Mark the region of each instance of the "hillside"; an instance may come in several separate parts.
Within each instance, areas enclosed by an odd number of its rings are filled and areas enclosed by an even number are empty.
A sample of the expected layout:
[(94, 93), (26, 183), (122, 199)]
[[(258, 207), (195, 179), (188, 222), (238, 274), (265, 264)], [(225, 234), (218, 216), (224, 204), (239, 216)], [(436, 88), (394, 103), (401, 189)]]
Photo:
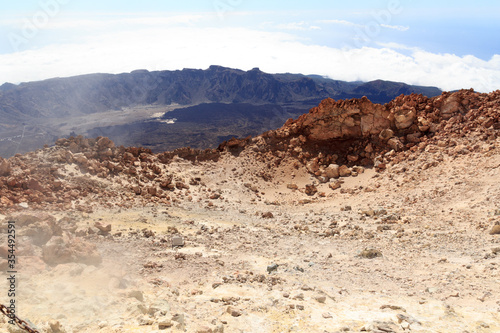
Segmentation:
[[(384, 82), (352, 83), (298, 74), (267, 74), (257, 68), (245, 71), (217, 66), (212, 66), (206, 70), (188, 69), (173, 71), (149, 71), (141, 70), (116, 75), (106, 74), (95, 74), (25, 83), (19, 85), (5, 84), (0, 87), (0, 155), (6, 157), (40, 148), (45, 144), (53, 144), (56, 138), (70, 135), (101, 136), (111, 137), (119, 145), (146, 145), (156, 152), (178, 148), (189, 145), (195, 148), (215, 147), (221, 142), (220, 137), (256, 135), (281, 125), (289, 118), (295, 118), (328, 97), (339, 99), (366, 96), (374, 102), (384, 103), (401, 94), (423, 93), (431, 97), (442, 93), (438, 88), (410, 86), (402, 83)], [(177, 119), (186, 107), (189, 112), (190, 118), (168, 125), (160, 119), (163, 114), (175, 111)], [(220, 119), (204, 123), (205, 128), (200, 132), (198, 117), (199, 112), (210, 115), (209, 119)], [(153, 135), (149, 135), (149, 127), (153, 127)], [(129, 136), (128, 131), (132, 131), (135, 135)]]
[[(28, 319), (43, 332), (260, 332), (473, 332), (492, 333), (500, 331), (498, 276), (500, 250), (500, 90), (484, 95), (467, 89), (430, 98), (416, 94), (401, 96), (383, 105), (370, 102), (367, 98), (346, 100), (325, 99), (306, 114), (255, 137), (227, 140), (215, 149), (182, 148), (157, 154), (143, 147), (122, 147), (105, 137), (92, 138), (76, 137), (58, 139), (55, 146), (0, 160), (0, 228), (6, 231), (8, 220), (16, 221), (20, 277), (19, 316)], [(7, 258), (7, 246), (0, 246), (0, 257)], [(8, 303), (7, 294), (1, 294), (0, 303)], [(2, 233), (1, 243), (6, 245), (7, 233)], [(0, 321), (0, 328), (7, 330), (8, 324)], [(6, 268), (7, 260), (1, 259), (0, 266)]]

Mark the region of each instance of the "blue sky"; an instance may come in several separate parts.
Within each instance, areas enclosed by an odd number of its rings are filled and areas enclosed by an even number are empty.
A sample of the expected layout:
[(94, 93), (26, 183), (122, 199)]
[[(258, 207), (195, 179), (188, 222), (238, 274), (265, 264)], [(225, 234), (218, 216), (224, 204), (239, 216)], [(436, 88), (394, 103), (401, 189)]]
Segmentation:
[(448, 90), (472, 87), (480, 91), (500, 90), (500, 4), (496, 1), (433, 1), (423, 0), (325, 1), (199, 0), (191, 1), (40, 0), (2, 3), (0, 7), (0, 82), (21, 82), (98, 72), (119, 73), (141, 68), (152, 70), (169, 70), (187, 68), (206, 68), (212, 64), (234, 67), (246, 70), (256, 67), (270, 73), (285, 72), (323, 75), (336, 79), (352, 81), (382, 79), (425, 85), (432, 85)]

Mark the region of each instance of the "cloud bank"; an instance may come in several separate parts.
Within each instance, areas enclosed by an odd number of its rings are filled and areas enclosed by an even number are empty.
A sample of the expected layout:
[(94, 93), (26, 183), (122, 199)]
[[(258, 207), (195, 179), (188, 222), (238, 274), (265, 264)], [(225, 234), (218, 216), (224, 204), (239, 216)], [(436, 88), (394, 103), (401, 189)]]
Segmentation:
[[(500, 55), (496, 55), (487, 61), (471, 56), (458, 56), (451, 54), (436, 54), (394, 43), (382, 44), (378, 47), (340, 47), (336, 48), (310, 44), (305, 40), (289, 33), (264, 31), (246, 28), (203, 28), (192, 26), (167, 26), (153, 25), (126, 31), (110, 31), (70, 42), (54, 44), (15, 53), (0, 55), (0, 83), (7, 82), (15, 83), (98, 72), (105, 73), (115, 73), (128, 72), (136, 69), (165, 70), (188, 68), (206, 68), (214, 64), (247, 70), (256, 67), (271, 73), (287, 72), (324, 75), (334, 79), (353, 81), (357, 80), (368, 81), (378, 79), (406, 82), (412, 84), (437, 86), (444, 90), (471, 88), (484, 92), (500, 89)], [(288, 27), (300, 29), (307, 27), (304, 23)], [(334, 23), (348, 25), (348, 21), (339, 21)], [(403, 29), (407, 27), (393, 26), (392, 29)]]

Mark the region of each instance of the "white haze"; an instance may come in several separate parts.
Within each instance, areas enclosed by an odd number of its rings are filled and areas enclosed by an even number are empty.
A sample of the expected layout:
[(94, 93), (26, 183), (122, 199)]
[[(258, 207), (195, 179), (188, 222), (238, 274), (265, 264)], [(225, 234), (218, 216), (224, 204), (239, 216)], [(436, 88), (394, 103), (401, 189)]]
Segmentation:
[(210, 28), (170, 26), (170, 22), (165, 26), (144, 27), (138, 30), (103, 32), (77, 39), (73, 42), (59, 43), (19, 52), (0, 55), (0, 83), (7, 82), (15, 83), (99, 72), (104, 73), (116, 73), (129, 72), (136, 69), (161, 70), (170, 70), (186, 68), (197, 68), (204, 69), (214, 64), (247, 70), (256, 67), (268, 73), (282, 73), (287, 72), (324, 75), (334, 79), (350, 81), (368, 81), (378, 79), (405, 82), (411, 84), (436, 86), (444, 90), (471, 88), (484, 92), (500, 89), (500, 55), (495, 55), (488, 62), (473, 56), (458, 56), (451, 54), (436, 54), (394, 43), (384, 44), (377, 47), (351, 47), (347, 46), (336, 48), (311, 44), (291, 33), (266, 31), (247, 28)]

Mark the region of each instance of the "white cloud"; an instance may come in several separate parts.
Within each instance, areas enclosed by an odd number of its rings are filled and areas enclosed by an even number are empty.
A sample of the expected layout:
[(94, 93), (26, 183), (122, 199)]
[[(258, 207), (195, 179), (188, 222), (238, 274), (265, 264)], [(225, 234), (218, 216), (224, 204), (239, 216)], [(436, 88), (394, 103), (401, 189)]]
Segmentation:
[(376, 44), (385, 48), (394, 49), (406, 50), (415, 51), (421, 51), (421, 49), (416, 47), (412, 47), (407, 45), (393, 42), (381, 43), (383, 42), (377, 42)]
[(120, 26), (149, 27), (163, 27), (170, 26), (191, 25), (202, 20), (207, 15), (199, 14), (183, 14), (175, 15), (155, 14), (143, 15), (139, 17), (128, 15), (96, 14), (91, 19), (86, 16), (77, 15), (60, 17), (56, 16), (49, 19), (42, 26), (37, 26), (36, 22), (27, 18), (22, 18), (6, 20), (0, 24), (15, 30), (20, 30), (26, 27), (27, 21), (32, 24), (43, 30), (48, 29), (56, 30), (67, 29), (115, 29)]
[(401, 31), (404, 31), (402, 32), (409, 30), (409, 27), (407, 26), (396, 25), (380, 24), (383, 27), (390, 29)]
[(303, 21), (299, 22), (295, 22), (280, 24), (275, 27), (279, 29), (284, 30), (306, 31), (315, 30), (321, 30), (321, 28), (317, 26), (314, 26), (310, 25)]
[(318, 23), (329, 24), (335, 24), (348, 26), (355, 27), (364, 27), (364, 25), (359, 24), (345, 20), (341, 20), (334, 19), (330, 20), (319, 20)]
[[(321, 20), (317, 21), (318, 23), (325, 24), (334, 24), (348, 26), (353, 27), (364, 28), (368, 27), (366, 25), (360, 24), (345, 20), (341, 20), (334, 19), (330, 20)], [(409, 26), (393, 25), (386, 24), (380, 23), (380, 26), (386, 28), (401, 31), (403, 32), (409, 30), (410, 28)]]
[[(0, 80), (12, 82), (30, 81), (59, 76), (68, 76), (95, 72), (114, 73), (127, 72), (137, 69), (157, 70), (191, 68), (206, 68), (213, 64), (248, 70), (256, 66), (269, 73), (289, 72), (326, 75), (332, 78), (351, 81), (356, 80), (366, 81), (380, 79), (406, 82), (411, 84), (432, 85), (448, 90), (472, 87), (480, 92), (500, 89), (500, 54), (487, 61), (471, 56), (460, 57), (450, 54), (436, 54), (398, 44), (386, 44), (381, 48), (368, 47), (347, 49), (305, 44), (297, 37), (289, 33), (269, 32), (239, 28), (154, 27), (135, 31), (121, 32), (110, 32), (89, 38), (85, 42), (47, 46), (39, 49), (0, 55)], [(406, 50), (404, 55), (398, 50)]]

